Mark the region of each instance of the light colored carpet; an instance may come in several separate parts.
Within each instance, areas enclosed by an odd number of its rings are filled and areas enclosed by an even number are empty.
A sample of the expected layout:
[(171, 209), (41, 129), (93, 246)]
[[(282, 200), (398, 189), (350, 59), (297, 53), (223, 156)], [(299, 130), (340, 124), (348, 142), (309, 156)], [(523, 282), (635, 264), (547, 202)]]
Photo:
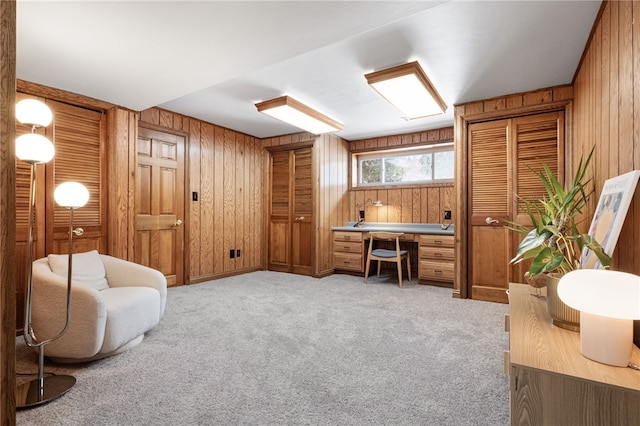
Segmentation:
[[(159, 325), (135, 348), (117, 356), (87, 364), (63, 365), (46, 362), (46, 371), (76, 376), (78, 382), (67, 394), (46, 405), (17, 412), (18, 425), (457, 425), (506, 425), (509, 418), (508, 378), (502, 374), (502, 353), (508, 346), (508, 336), (503, 326), (507, 305), (451, 298), (451, 289), (407, 283), (400, 289), (394, 281), (372, 278), (367, 286), (359, 276), (335, 275), (321, 279), (262, 271), (169, 290), (166, 314)], [(37, 357), (17, 338), (17, 371), (37, 371)]]

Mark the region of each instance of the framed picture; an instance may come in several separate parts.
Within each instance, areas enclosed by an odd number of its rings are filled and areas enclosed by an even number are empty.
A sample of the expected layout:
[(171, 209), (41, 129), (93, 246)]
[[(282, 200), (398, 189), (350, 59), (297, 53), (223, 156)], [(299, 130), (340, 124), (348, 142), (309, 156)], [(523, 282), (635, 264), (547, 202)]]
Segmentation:
[[(600, 243), (606, 253), (611, 256), (614, 250), (619, 236), (638, 181), (640, 176), (640, 170), (636, 170), (631, 172), (606, 180), (598, 202), (594, 216), (588, 232), (590, 236)], [(598, 269), (602, 267), (594, 253), (590, 250), (586, 248), (582, 251), (581, 262), (581, 267), (588, 269)]]

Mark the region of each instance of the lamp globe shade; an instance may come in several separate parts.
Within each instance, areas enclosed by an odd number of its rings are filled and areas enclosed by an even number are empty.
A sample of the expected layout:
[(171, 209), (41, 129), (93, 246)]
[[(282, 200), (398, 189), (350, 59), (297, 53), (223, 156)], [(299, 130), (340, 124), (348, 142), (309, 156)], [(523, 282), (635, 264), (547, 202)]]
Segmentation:
[(56, 150), (50, 140), (43, 136), (35, 133), (28, 133), (20, 136), (16, 139), (16, 155), (18, 159), (30, 163), (35, 164), (48, 163), (53, 157)]
[(47, 127), (52, 121), (53, 118), (51, 109), (43, 102), (33, 99), (25, 99), (20, 101), (16, 105), (16, 119), (23, 124), (38, 127)]
[(85, 186), (77, 182), (66, 182), (59, 185), (54, 192), (54, 197), (56, 201), (60, 206), (68, 208), (79, 208), (84, 206), (89, 201), (89, 191)]

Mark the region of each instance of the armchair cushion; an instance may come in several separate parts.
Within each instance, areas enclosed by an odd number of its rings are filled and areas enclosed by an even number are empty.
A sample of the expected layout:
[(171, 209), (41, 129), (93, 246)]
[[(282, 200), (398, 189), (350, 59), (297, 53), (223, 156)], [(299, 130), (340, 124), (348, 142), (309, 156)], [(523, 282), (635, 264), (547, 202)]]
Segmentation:
[[(105, 267), (98, 251), (95, 250), (84, 253), (73, 254), (72, 275), (73, 282), (88, 286), (99, 291), (109, 288), (106, 276)], [(48, 257), (48, 262), (52, 272), (66, 278), (68, 271), (68, 255), (49, 254)]]

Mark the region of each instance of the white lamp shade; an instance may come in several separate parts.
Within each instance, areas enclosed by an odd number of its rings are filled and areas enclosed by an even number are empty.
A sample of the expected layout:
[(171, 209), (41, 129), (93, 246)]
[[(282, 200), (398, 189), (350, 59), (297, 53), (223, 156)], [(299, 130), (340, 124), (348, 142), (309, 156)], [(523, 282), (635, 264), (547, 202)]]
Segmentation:
[(580, 311), (580, 350), (583, 356), (598, 362), (619, 367), (626, 367), (632, 354), (633, 342), (633, 319), (640, 319), (640, 277), (632, 274), (617, 271), (588, 269), (581, 269), (569, 273), (563, 276), (558, 285), (558, 295), (563, 302), (569, 306)]
[(51, 141), (42, 135), (34, 133), (28, 133), (20, 136), (16, 139), (16, 154), (17, 158), (23, 161), (34, 164), (47, 163), (54, 157), (55, 149)]
[(16, 118), (20, 123), (37, 127), (47, 127), (52, 121), (52, 112), (46, 104), (38, 100), (32, 99), (25, 99), (20, 101), (16, 105)]
[(618, 271), (589, 269), (580, 269), (569, 273), (563, 276), (558, 285), (558, 295), (564, 303), (577, 310), (604, 317), (629, 320), (640, 319), (640, 276)]
[(54, 192), (54, 197), (56, 201), (60, 206), (68, 208), (79, 208), (84, 206), (89, 201), (89, 191), (85, 186), (77, 182), (66, 182), (59, 185)]

